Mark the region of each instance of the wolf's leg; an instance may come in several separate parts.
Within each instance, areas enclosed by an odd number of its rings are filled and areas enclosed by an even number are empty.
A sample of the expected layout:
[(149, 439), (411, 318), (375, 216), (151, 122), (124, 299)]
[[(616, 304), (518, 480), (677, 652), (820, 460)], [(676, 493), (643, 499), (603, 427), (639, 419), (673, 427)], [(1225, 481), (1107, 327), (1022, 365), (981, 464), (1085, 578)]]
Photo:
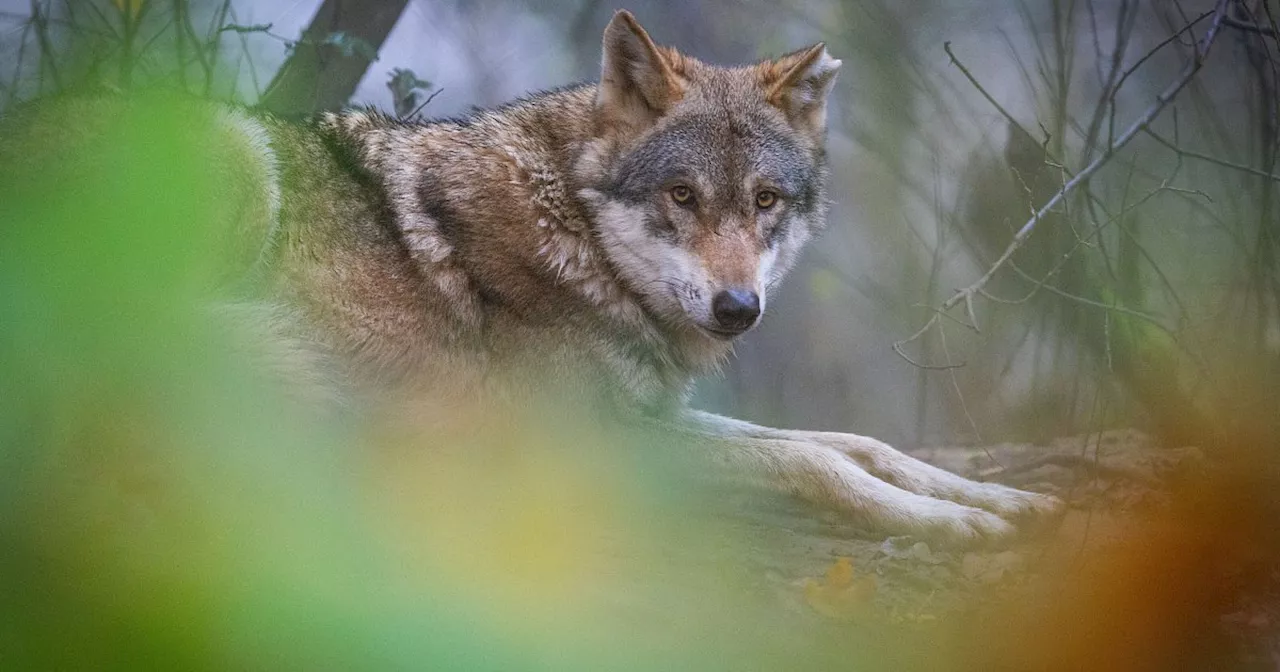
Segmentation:
[(719, 450), (716, 455), (736, 474), (744, 476), (761, 486), (782, 490), (812, 502), (846, 512), (868, 527), (894, 535), (907, 534), (957, 545), (965, 545), (1011, 537), (1016, 530), (1010, 523), (988, 511), (907, 491), (869, 473), (848, 456), (830, 447), (814, 442), (740, 435), (703, 435), (703, 440), (711, 440)]
[(1052, 515), (1061, 511), (1063, 502), (1051, 496), (1023, 491), (999, 484), (975, 482), (911, 457), (876, 439), (845, 433), (772, 429), (733, 419), (697, 411), (689, 411), (687, 417), (699, 429), (716, 435), (785, 440), (819, 445), (836, 451), (851, 460), (870, 475), (911, 493), (949, 501), (985, 510), (1010, 520), (1021, 520)]

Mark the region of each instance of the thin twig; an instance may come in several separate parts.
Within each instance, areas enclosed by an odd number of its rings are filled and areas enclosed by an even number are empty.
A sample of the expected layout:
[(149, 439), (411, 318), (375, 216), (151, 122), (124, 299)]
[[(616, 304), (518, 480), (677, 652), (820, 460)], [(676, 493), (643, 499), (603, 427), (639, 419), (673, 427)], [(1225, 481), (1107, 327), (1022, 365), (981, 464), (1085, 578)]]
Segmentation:
[(1162, 145), (1180, 155), (1200, 160), (1231, 169), (1262, 177), (1272, 181), (1280, 182), (1280, 175), (1270, 173), (1245, 165), (1235, 163), (1204, 154), (1184, 149), (1165, 138), (1149, 128), (1144, 128), (1144, 132)]
[(1243, 31), (1273, 38), (1277, 35), (1274, 29), (1268, 26), (1264, 26), (1254, 23), (1226, 17), (1223, 22), (1226, 26)]
[(419, 105), (405, 118), (410, 120), (414, 118), (436, 97), (443, 91), (443, 88), (437, 88), (435, 91), (431, 92), (423, 102)]

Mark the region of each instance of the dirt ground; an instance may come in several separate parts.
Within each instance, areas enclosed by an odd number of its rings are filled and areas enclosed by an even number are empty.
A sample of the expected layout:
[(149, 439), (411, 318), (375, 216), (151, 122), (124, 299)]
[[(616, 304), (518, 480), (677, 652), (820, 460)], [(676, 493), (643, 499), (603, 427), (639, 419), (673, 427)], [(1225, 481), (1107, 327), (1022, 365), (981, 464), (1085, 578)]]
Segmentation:
[(952, 635), (968, 644), (968, 659), (1019, 669), (1222, 669), (1280, 669), (1280, 564), (1241, 512), (1216, 499), (1189, 505), (1184, 484), (1201, 482), (1209, 465), (1197, 449), (1158, 447), (1141, 432), (1126, 430), (1056, 441), (1048, 445), (1004, 444), (979, 448), (942, 447), (914, 452), (921, 458), (970, 477), (1053, 494), (1067, 501), (1070, 508), (1061, 523), (1008, 547), (961, 551), (935, 547), (911, 537), (861, 538), (836, 517), (795, 505), (756, 515), (746, 525), (759, 546), (752, 560), (762, 589), (771, 591), (798, 617), (833, 623), (874, 624), (928, 637)]

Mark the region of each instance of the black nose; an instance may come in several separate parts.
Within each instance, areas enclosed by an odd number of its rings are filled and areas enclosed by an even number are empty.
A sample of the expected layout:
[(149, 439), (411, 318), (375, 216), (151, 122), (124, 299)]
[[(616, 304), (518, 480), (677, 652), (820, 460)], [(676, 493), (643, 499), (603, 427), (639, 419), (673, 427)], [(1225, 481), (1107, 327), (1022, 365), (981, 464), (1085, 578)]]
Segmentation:
[(714, 296), (712, 306), (713, 314), (720, 328), (726, 331), (741, 333), (753, 326), (760, 314), (760, 305), (759, 296), (753, 291), (741, 289), (730, 289), (719, 292)]

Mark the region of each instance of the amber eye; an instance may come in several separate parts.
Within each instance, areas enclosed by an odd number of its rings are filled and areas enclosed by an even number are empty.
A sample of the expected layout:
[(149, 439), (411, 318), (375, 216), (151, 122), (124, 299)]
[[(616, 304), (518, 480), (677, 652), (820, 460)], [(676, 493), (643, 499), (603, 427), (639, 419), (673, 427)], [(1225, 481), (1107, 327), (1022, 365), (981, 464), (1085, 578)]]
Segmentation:
[(777, 194), (774, 192), (765, 190), (758, 193), (756, 197), (756, 204), (759, 209), (765, 210), (769, 209), (775, 205), (777, 200)]
[(693, 205), (694, 197), (692, 189), (684, 185), (677, 185), (672, 188), (670, 192), (672, 198), (678, 205), (685, 206)]

